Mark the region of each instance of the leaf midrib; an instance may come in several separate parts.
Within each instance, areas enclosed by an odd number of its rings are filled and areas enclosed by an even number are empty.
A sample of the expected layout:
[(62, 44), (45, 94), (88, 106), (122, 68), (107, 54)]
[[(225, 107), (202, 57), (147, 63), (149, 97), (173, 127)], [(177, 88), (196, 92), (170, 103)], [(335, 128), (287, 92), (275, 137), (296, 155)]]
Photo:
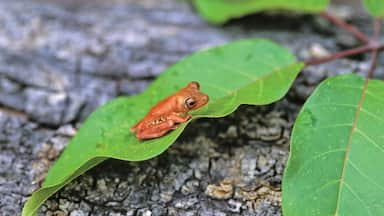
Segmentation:
[(364, 84), (360, 98), (357, 106), (351, 131), (349, 134), (348, 140), (344, 156), (342, 171), (339, 181), (337, 196), (337, 204), (334, 215), (338, 216), (339, 208), (340, 204), (341, 192), (344, 182), (344, 179), (346, 167), (349, 158), (350, 148), (354, 132), (356, 131), (357, 122), (362, 108), (363, 101), (364, 101), (368, 86), (369, 80), (370, 79), (365, 79)]

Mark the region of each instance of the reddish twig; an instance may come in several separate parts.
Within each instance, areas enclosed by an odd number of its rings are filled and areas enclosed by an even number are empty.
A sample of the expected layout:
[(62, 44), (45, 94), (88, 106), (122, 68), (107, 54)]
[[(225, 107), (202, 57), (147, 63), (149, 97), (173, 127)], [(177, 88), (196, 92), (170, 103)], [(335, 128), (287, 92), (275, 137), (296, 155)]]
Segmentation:
[(376, 49), (372, 51), (372, 60), (370, 66), (369, 72), (368, 73), (367, 78), (371, 79), (372, 78), (376, 67), (378, 55), (378, 50)]
[(372, 55), (372, 59), (369, 71), (368, 70), (367, 78), (372, 78), (375, 70), (378, 56), (380, 51), (384, 50), (384, 44), (381, 44), (379, 39), (381, 28), (381, 19), (376, 19), (374, 26), (374, 35), (372, 39), (367, 36), (366, 34), (362, 33), (359, 29), (354, 26), (347, 23), (343, 20), (335, 16), (324, 11), (320, 15), (336, 25), (353, 34), (357, 38), (361, 40), (362, 42), (366, 43), (365, 45), (347, 50), (341, 51), (325, 57), (317, 59), (312, 59), (305, 62), (305, 66), (309, 66), (316, 65), (324, 63), (345, 57), (352, 56), (358, 54), (365, 53), (371, 51)]
[(351, 33), (357, 38), (363, 42), (367, 43), (371, 42), (370, 41), (369, 37), (365, 34), (363, 33), (354, 26), (347, 23), (343, 20), (324, 11), (324, 12), (321, 13), (321, 16), (325, 18), (336, 25)]
[(322, 58), (311, 60), (305, 62), (305, 65), (308, 66), (316, 65), (331, 61), (337, 59), (349, 56), (351, 56), (369, 51), (373, 49), (373, 46), (369, 44), (360, 47), (354, 48), (339, 52), (336, 53)]
[(380, 43), (378, 42), (379, 38), (381, 29), (381, 19), (377, 18), (374, 23), (374, 34), (373, 39), (371, 42), (371, 43), (374, 48), (372, 51), (372, 60), (370, 66), (369, 72), (368, 73), (367, 78), (372, 78), (376, 67), (378, 55), (379, 49), (380, 49), (378, 44)]
[[(325, 57), (317, 59), (313, 59), (305, 62), (305, 65), (308, 66), (316, 65), (324, 63), (335, 60), (341, 58), (363, 53), (370, 51), (372, 51), (372, 60), (370, 68), (368, 75), (368, 79), (372, 77), (375, 69), (379, 52), (380, 51), (384, 49), (384, 44), (380, 44), (379, 38), (381, 29), (381, 19), (377, 19), (375, 20), (374, 29), (374, 37), (371, 39), (365, 36), (362, 36), (367, 38), (363, 40), (367, 40), (367, 44), (356, 48), (354, 48), (347, 50), (341, 51)], [(336, 18), (337, 22), (345, 22), (340, 19)], [(328, 17), (330, 15), (325, 12), (322, 13), (323, 17), (325, 13)], [(356, 28), (357, 32), (360, 32), (357, 30)]]

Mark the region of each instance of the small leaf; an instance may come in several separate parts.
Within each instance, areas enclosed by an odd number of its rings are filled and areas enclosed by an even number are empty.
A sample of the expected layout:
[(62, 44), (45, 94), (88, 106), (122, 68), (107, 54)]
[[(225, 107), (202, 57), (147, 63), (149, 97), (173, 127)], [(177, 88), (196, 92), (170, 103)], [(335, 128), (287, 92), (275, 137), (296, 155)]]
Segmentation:
[(210, 22), (219, 24), (223, 23), (232, 18), (236, 18), (251, 14), (257, 12), (270, 9), (287, 9), (313, 13), (314, 12), (319, 12), (323, 10), (327, 7), (329, 0), (195, 0), (195, 4), (199, 12)]
[(176, 130), (160, 138), (139, 142), (129, 130), (131, 126), (144, 116), (149, 109), (160, 100), (186, 85), (190, 81), (200, 81), (201, 91), (209, 95), (210, 101), (205, 107), (192, 113), (194, 119), (204, 117), (218, 117), (227, 115), (232, 112), (241, 104), (255, 104), (259, 105), (272, 103), (284, 96), (303, 65), (297, 62), (294, 56), (287, 50), (271, 42), (257, 39), (235, 42), (219, 47), (196, 53), (171, 67), (165, 72), (146, 90), (141, 95), (130, 97), (120, 97), (111, 101), (98, 109), (90, 115), (77, 134), (70, 142), (58, 160), (50, 170), (41, 189), (35, 192), (26, 204), (23, 210), (23, 215), (32, 215), (46, 199), (70, 181), (107, 158), (113, 158), (131, 161), (139, 161), (153, 158), (167, 149), (181, 133), (187, 124), (183, 124)]
[(374, 16), (379, 17), (383, 17), (384, 15), (384, 1), (382, 0), (363, 0), (364, 5), (368, 11), (370, 13)]
[(291, 151), (290, 156), (283, 180), (283, 212), (285, 216), (308, 215), (346, 215), (350, 216), (373, 215), (384, 215), (384, 175), (382, 171), (384, 162), (384, 82), (376, 80), (365, 81), (362, 77), (355, 75), (344, 75), (328, 79), (321, 84), (309, 98), (300, 112), (295, 124), (291, 140)]

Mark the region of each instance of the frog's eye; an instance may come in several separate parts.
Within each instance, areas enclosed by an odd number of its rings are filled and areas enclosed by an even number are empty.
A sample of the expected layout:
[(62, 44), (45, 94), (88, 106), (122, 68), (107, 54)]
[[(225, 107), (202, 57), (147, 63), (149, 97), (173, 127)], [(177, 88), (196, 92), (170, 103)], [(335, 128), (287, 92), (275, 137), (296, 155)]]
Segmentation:
[(186, 98), (184, 102), (185, 103), (185, 107), (188, 109), (190, 109), (194, 107), (196, 105), (196, 101), (192, 98)]

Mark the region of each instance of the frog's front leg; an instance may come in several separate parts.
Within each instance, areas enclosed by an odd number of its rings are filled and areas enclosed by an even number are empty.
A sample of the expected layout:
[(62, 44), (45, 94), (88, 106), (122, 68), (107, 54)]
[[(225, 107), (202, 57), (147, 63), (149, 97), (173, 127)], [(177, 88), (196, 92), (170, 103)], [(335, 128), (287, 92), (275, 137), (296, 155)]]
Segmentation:
[(172, 120), (176, 123), (183, 123), (190, 119), (192, 116), (188, 114), (187, 114), (184, 116), (183, 117), (175, 113), (171, 114), (168, 118), (168, 119)]

